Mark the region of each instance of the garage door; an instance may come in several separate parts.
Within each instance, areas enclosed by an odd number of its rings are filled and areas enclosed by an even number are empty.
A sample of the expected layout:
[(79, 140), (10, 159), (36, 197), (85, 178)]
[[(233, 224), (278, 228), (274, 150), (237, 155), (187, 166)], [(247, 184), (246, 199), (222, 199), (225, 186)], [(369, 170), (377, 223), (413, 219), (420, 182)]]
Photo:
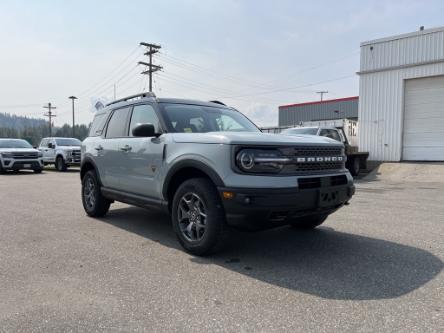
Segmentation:
[(444, 161), (444, 76), (437, 77), (407, 80), (405, 87), (405, 106), (403, 136), (403, 160), (432, 161)]

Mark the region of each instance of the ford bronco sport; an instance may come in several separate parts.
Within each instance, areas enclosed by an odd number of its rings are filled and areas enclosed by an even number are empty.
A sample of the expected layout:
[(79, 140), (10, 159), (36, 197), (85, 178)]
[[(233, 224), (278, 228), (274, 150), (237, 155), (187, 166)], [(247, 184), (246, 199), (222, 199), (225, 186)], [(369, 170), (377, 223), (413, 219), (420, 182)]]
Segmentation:
[(230, 227), (254, 230), (290, 224), (299, 228), (313, 228), (324, 222), (328, 216), (349, 201), (355, 190), (351, 176), (345, 167), (344, 145), (329, 138), (302, 135), (293, 137), (262, 133), (254, 124), (238, 111), (219, 102), (204, 102), (176, 99), (157, 98), (150, 92), (115, 101), (96, 113), (88, 137), (82, 144), (81, 180), (82, 184), (82, 200), (85, 211), (91, 217), (105, 216), (113, 200), (139, 206), (161, 208), (170, 213), (174, 230), (181, 245), (188, 251), (197, 255), (203, 255), (213, 252), (224, 244), (224, 240)]

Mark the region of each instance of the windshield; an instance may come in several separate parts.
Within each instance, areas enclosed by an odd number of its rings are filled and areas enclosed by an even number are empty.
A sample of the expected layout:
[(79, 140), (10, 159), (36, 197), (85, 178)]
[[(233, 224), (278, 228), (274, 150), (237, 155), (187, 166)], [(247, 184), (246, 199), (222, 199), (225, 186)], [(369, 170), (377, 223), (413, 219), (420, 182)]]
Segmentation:
[(81, 141), (77, 139), (73, 138), (59, 138), (55, 139), (57, 146), (79, 146), (81, 145)]
[(169, 132), (186, 133), (200, 133), (226, 131), (237, 132), (259, 132), (259, 130), (251, 121), (238, 111), (225, 108), (213, 107), (197, 105), (161, 103), (161, 109)]
[(18, 139), (9, 139), (5, 140), (0, 140), (0, 148), (33, 148), (27, 141)]
[(300, 127), (302, 128), (293, 128), (284, 130), (281, 134), (286, 134), (288, 135), (297, 134), (312, 135), (316, 135), (318, 130), (317, 128), (306, 128)]

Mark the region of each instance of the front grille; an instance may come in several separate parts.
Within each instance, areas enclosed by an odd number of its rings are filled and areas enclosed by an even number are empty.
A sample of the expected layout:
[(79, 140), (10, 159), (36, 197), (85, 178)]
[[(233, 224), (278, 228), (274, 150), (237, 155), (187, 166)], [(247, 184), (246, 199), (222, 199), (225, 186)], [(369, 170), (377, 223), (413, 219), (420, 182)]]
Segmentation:
[(300, 147), (296, 146), (297, 147), (282, 148), (280, 149), (284, 155), (289, 156), (297, 156), (295, 157), (304, 156), (316, 157), (323, 156), (339, 156), (343, 155), (342, 150), (344, 150), (340, 147), (325, 147), (317, 146), (319, 147), (313, 146), (315, 147), (309, 146), (304, 146)]
[(72, 156), (75, 157), (79, 157), (79, 159), (81, 155), (81, 151), (79, 150), (73, 150), (72, 152)]
[(287, 174), (304, 174), (316, 172), (320, 172), (337, 171), (343, 169), (345, 166), (345, 157), (342, 147), (305, 146), (294, 146), (296, 147), (281, 148), (280, 150), (283, 155), (292, 159), (292, 162), (284, 166), (282, 173)]
[(24, 159), (33, 159), (38, 158), (38, 153), (13, 153), (12, 155), (14, 159), (19, 159), (17, 160)]

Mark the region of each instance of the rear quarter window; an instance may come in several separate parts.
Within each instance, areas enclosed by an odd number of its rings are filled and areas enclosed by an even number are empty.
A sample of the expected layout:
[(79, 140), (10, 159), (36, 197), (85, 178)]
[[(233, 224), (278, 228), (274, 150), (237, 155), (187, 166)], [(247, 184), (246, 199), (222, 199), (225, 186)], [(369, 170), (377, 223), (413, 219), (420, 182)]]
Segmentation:
[(106, 113), (102, 113), (95, 116), (90, 128), (89, 135), (91, 137), (100, 136), (102, 135), (106, 120)]

